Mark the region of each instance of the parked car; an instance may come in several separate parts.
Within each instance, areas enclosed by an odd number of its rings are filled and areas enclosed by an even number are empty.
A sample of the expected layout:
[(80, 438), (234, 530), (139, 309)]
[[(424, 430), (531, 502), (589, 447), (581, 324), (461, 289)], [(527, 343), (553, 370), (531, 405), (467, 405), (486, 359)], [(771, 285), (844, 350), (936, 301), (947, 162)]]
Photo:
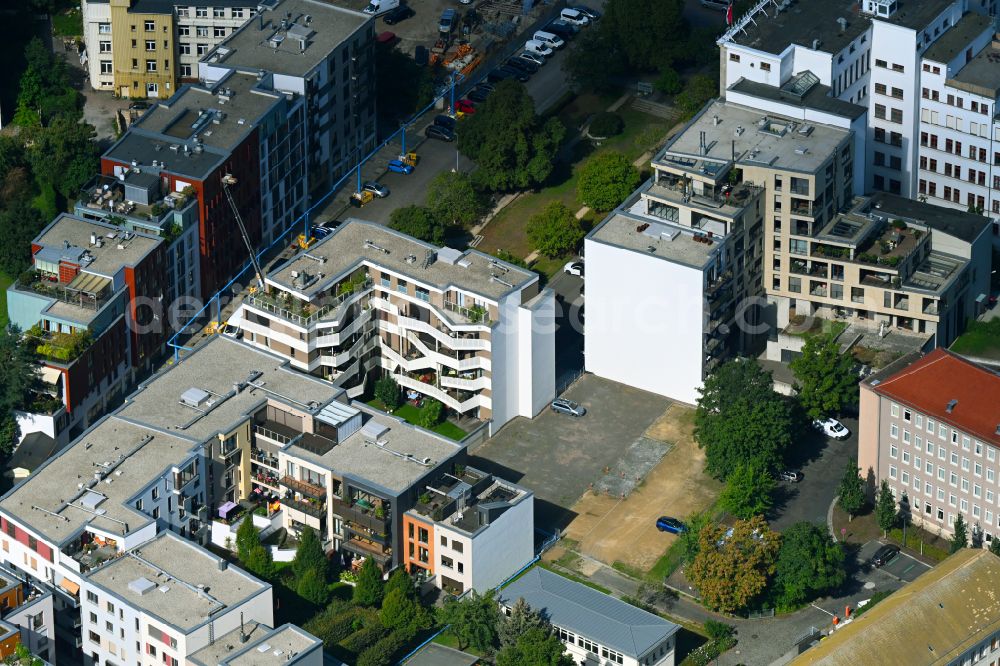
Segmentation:
[(545, 31), (556, 35), (567, 42), (572, 39), (579, 33), (580, 28), (562, 21), (557, 20), (552, 22), (545, 27)]
[(433, 124), (444, 128), (453, 132), (457, 123), (456, 119), (447, 115), (439, 114), (434, 119)]
[(546, 63), (546, 59), (544, 55), (530, 51), (525, 50), (517, 56), (517, 57), (533, 62), (540, 67)]
[(151, 108), (151, 103), (147, 101), (142, 100), (138, 100), (130, 103), (128, 108), (131, 110), (146, 110)]
[(780, 471), (779, 478), (783, 481), (791, 483), (795, 483), (799, 482), (802, 478), (801, 472), (796, 471), (792, 470)]
[(584, 26), (589, 25), (590, 21), (589, 17), (578, 9), (570, 8), (564, 8), (560, 13), (560, 20), (564, 21), (573, 25), (580, 26)]
[(417, 45), (414, 50), (414, 60), (417, 65), (421, 67), (427, 66), (429, 61), (429, 51), (427, 47), (422, 45)]
[(831, 417), (823, 420), (818, 419), (813, 422), (813, 426), (817, 429), (821, 431), (827, 436), (834, 439), (841, 440), (845, 439), (850, 436), (850, 431), (841, 422)]
[(472, 101), (467, 98), (456, 100), (455, 105), (455, 110), (467, 114), (475, 114), (475, 105)]
[(533, 40), (540, 42), (555, 49), (559, 49), (565, 46), (565, 42), (558, 36), (549, 32), (539, 30), (533, 34)]
[(881, 567), (887, 564), (897, 556), (900, 550), (898, 546), (890, 544), (888, 545), (884, 545), (877, 550), (874, 555), (870, 558), (869, 563), (874, 567)]
[(492, 83), (497, 83), (504, 80), (515, 78), (515, 72), (512, 70), (504, 68), (499, 68), (491, 71), (488, 75), (487, 80)]
[(583, 277), (584, 273), (584, 265), (582, 262), (574, 261), (566, 263), (563, 269), (564, 273)]
[(219, 332), (223, 335), (230, 338), (235, 339), (239, 338), (240, 328), (227, 322), (220, 327)]
[(365, 181), (362, 186), (362, 191), (370, 192), (379, 198), (385, 198), (389, 196), (390, 192), (388, 187), (375, 181)]
[(526, 52), (535, 54), (547, 57), (553, 54), (553, 48), (546, 43), (535, 39), (533, 39), (526, 42), (524, 48)]
[(313, 225), (311, 228), (311, 235), (317, 239), (321, 239), (325, 238), (331, 234), (332, 230), (323, 226)]
[(595, 21), (601, 18), (604, 15), (599, 11), (584, 5), (575, 5), (570, 7), (570, 8), (575, 10), (588, 17), (591, 21)]
[(476, 103), (480, 103), (485, 102), (492, 90), (481, 86), (479, 86), (470, 91), (467, 96), (470, 100)]
[(530, 78), (530, 74), (507, 65), (503, 65), (493, 72), (506, 72), (510, 75), (506, 78), (512, 78), (523, 83), (528, 81)]
[(675, 518), (667, 516), (661, 516), (656, 521), (656, 528), (662, 532), (667, 532), (675, 534), (679, 534), (687, 531), (686, 525), (681, 521)]
[(455, 135), (453, 131), (439, 125), (429, 125), (425, 131), (425, 136), (429, 139), (434, 139), (449, 142), (454, 141)]
[(389, 161), (387, 165), (388, 171), (396, 173), (407, 174), (411, 174), (413, 171), (413, 167), (397, 159)]
[(533, 62), (518, 58), (519, 57), (512, 57), (506, 62), (505, 66), (520, 70), (530, 75), (538, 71), (539, 66)]
[(407, 5), (401, 5), (383, 15), (383, 20), (388, 25), (393, 25), (415, 15), (414, 10)]
[(586, 409), (582, 406), (575, 402), (564, 398), (556, 398), (551, 404), (551, 409), (556, 412), (578, 417), (583, 417), (586, 413)]

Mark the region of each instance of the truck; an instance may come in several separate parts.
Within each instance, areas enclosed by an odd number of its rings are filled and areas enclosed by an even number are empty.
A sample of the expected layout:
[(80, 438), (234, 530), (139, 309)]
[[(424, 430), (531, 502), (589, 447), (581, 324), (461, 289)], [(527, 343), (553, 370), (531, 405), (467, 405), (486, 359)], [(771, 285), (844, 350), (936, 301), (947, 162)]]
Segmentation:
[(443, 35), (450, 35), (457, 25), (458, 21), (457, 11), (453, 8), (448, 8), (443, 11), (439, 23), (439, 32)]
[(376, 17), (380, 16), (400, 6), (400, 0), (370, 0), (370, 4), (362, 10), (365, 14)]

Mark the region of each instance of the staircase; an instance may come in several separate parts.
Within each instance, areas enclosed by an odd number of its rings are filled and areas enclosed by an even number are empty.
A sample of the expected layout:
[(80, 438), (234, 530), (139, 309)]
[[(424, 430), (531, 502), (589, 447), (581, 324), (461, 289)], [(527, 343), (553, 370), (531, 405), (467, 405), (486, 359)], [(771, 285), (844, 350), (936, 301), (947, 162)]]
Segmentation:
[(673, 107), (636, 97), (633, 101), (631, 107), (635, 110), (666, 119), (667, 120), (675, 120), (679, 114)]

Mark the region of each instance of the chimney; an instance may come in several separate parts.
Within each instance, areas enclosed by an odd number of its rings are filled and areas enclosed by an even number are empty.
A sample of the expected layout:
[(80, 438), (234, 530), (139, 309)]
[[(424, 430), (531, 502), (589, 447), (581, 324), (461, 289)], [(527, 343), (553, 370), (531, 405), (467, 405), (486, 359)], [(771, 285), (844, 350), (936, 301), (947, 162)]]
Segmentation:
[(240, 614), (240, 643), (247, 643), (248, 637), (244, 630), (244, 615), (242, 611)]
[(842, 33), (846, 31), (847, 23), (847, 22), (846, 18), (841, 17), (837, 19), (837, 22), (840, 28), (840, 32)]
[(817, 38), (818, 39), (813, 39), (812, 44), (812, 50), (818, 50), (819, 47), (821, 43), (819, 39)]
[(946, 412), (950, 414), (951, 414), (958, 403), (958, 399), (953, 399), (948, 402), (948, 403), (946, 407)]

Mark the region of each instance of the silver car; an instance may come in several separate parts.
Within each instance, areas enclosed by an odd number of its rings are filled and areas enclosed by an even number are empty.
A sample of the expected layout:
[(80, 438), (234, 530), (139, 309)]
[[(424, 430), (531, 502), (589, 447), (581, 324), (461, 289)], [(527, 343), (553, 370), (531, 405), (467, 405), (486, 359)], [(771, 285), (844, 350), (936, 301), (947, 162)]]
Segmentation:
[(553, 411), (577, 417), (583, 417), (586, 413), (586, 409), (582, 406), (575, 402), (564, 398), (557, 398), (550, 404)]
[(367, 181), (363, 183), (362, 190), (365, 191), (370, 192), (379, 198), (385, 198), (389, 196), (390, 192), (388, 187), (375, 181)]

